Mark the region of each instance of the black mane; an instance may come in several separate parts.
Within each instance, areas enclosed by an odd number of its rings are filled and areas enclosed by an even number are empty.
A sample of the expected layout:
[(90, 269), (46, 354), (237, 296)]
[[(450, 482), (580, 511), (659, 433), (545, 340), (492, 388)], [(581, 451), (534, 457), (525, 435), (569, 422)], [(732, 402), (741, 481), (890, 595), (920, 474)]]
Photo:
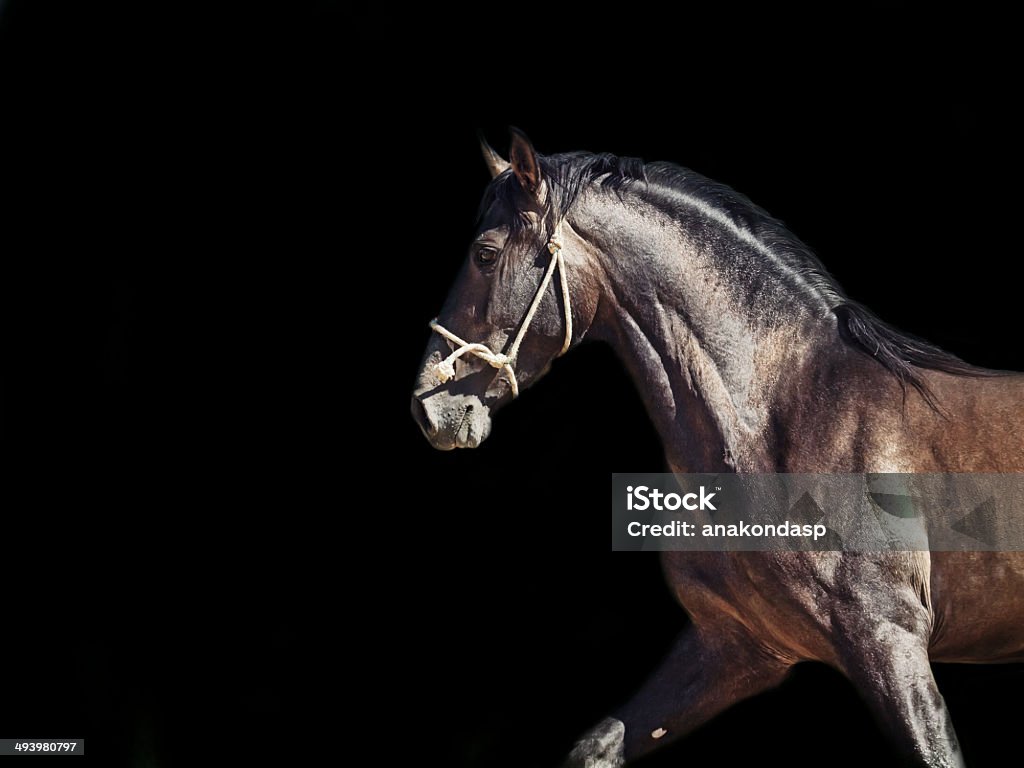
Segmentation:
[[(550, 185), (547, 215), (552, 222), (566, 215), (584, 187), (592, 183), (618, 194), (634, 186), (646, 185), (663, 187), (697, 199), (727, 216), (738, 229), (748, 232), (799, 278), (804, 290), (811, 290), (826, 303), (836, 317), (841, 338), (850, 345), (874, 358), (904, 386), (913, 386), (933, 408), (938, 406), (919, 369), (933, 370), (955, 375), (986, 376), (998, 373), (973, 366), (932, 344), (902, 332), (882, 321), (863, 305), (848, 298), (817, 257), (779, 221), (744, 196), (730, 188), (685, 168), (668, 163), (647, 163), (635, 158), (579, 152), (540, 157), (541, 168)], [(511, 173), (505, 173), (490, 186), (484, 204), (489, 205), (496, 198), (513, 203), (518, 190)]]

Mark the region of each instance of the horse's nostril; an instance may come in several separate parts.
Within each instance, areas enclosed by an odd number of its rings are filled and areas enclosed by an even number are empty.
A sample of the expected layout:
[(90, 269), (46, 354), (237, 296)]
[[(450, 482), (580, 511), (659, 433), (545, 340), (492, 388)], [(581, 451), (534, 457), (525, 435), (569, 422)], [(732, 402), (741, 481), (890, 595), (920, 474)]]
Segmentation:
[(411, 409), (413, 417), (416, 422), (424, 432), (425, 434), (429, 434), (435, 431), (435, 427), (431, 422), (424, 406), (421, 400), (414, 396), (411, 403)]

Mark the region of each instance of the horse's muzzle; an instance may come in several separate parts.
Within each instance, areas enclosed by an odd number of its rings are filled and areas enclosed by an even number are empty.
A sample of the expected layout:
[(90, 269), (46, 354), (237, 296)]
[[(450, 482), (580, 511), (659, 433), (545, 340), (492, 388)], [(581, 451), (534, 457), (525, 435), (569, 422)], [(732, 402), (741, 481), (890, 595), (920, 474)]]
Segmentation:
[(489, 434), (491, 425), (489, 410), (476, 395), (454, 395), (442, 390), (431, 394), (413, 395), (411, 405), (412, 415), (426, 438), (435, 449), (446, 450), (478, 447)]

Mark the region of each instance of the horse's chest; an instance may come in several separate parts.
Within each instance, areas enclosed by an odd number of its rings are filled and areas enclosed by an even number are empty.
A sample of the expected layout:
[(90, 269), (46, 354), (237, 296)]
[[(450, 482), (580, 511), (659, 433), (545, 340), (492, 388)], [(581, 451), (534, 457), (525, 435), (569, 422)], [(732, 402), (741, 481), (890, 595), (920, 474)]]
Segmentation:
[(735, 553), (699, 552), (670, 552), (662, 554), (666, 578), (678, 601), (698, 624), (709, 622), (722, 615), (738, 618), (763, 611), (764, 606), (763, 596), (749, 577), (745, 569), (736, 568)]
[(676, 597), (698, 627), (713, 629), (729, 624), (742, 628), (765, 646), (786, 657), (830, 658), (831, 646), (825, 631), (828, 625), (827, 604), (813, 588), (821, 583), (821, 572), (808, 573), (816, 564), (794, 552), (791, 557), (768, 553), (667, 552), (662, 555), (666, 578)]

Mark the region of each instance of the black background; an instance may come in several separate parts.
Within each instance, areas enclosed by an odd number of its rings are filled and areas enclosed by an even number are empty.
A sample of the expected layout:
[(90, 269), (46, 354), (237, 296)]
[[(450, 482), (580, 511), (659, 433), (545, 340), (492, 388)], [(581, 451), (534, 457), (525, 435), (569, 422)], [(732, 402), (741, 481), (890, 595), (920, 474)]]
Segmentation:
[[(333, 4), (188, 5), (141, 12), (137, 4), (12, 3), (4, 7), (0, 33), (6, 130), (3, 433), (6, 496), (1, 736), (86, 736), (95, 764), (184, 765), (218, 761), (218, 733), (248, 740), (246, 762), (283, 763), (291, 746), (317, 735), (371, 749), (382, 763), (409, 759), (465, 766), (554, 766), (578, 734), (633, 692), (686, 621), (662, 584), (655, 557), (608, 552), (607, 490), (612, 471), (659, 471), (660, 446), (632, 385), (607, 348), (584, 345), (496, 419), (493, 436), (477, 452), (432, 452), (407, 413), (409, 390), (435, 314), (460, 265), (487, 177), (475, 144), (480, 128), (503, 151), (509, 124), (524, 128), (542, 153), (584, 149), (679, 162), (748, 194), (811, 245), (848, 291), (890, 321), (981, 365), (1023, 369), (1016, 269), (1021, 166), (1015, 71), (999, 34), (1004, 22), (976, 12), (939, 17), (896, 4), (837, 6), (827, 14), (679, 8), (671, 19), (642, 15), (559, 19), (524, 8), (448, 20), (441, 9), (369, 12)], [(645, 764), (758, 761), (779, 754), (792, 765), (892, 765), (891, 753), (855, 693), (836, 673), (807, 665), (780, 689), (737, 707)], [(1000, 765), (1016, 754), (1021, 669), (944, 667), (936, 670), (971, 765)]]

